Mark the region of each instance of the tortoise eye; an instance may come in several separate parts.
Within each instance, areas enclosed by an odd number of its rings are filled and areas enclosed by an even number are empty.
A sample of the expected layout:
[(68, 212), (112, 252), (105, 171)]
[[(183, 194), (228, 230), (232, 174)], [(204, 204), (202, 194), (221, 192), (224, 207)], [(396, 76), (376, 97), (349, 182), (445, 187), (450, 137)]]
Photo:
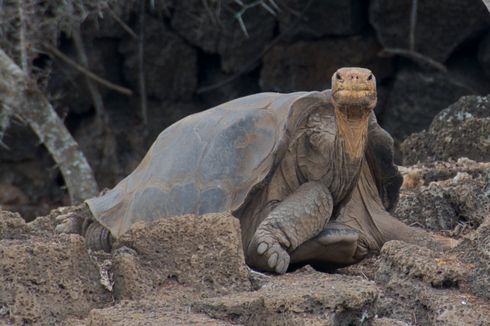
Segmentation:
[(370, 74), (367, 79), (368, 81), (372, 80), (373, 76), (374, 75)]
[(342, 80), (342, 78), (338, 72), (336, 75), (336, 79), (338, 80)]

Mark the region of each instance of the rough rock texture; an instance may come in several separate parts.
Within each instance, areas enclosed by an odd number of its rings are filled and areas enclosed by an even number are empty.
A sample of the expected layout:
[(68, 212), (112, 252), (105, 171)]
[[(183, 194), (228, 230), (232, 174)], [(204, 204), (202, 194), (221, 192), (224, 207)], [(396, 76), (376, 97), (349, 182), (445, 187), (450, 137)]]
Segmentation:
[(487, 33), (480, 44), (479, 43), (478, 54), (478, 61), (480, 65), (483, 69), (487, 77), (490, 77), (490, 33)]
[[(322, 0), (312, 0), (308, 8), (309, 1), (295, 0), (287, 0), (277, 4), (283, 9), (278, 17), (280, 33), (286, 33), (285, 38), (289, 40), (301, 38), (318, 38), (327, 35), (350, 35), (360, 33), (367, 22), (366, 7), (364, 1), (360, 0), (345, 1), (341, 0), (326, 1)], [(298, 17), (299, 13), (303, 13), (303, 17)], [(328, 17), (324, 17), (327, 13)], [(292, 26), (296, 26), (293, 30)]]
[(463, 96), (471, 93), (471, 91), (455, 79), (448, 75), (440, 73), (403, 69), (396, 75), (393, 86), (387, 100), (386, 109), (382, 118), (383, 127), (397, 140), (402, 140), (413, 132), (421, 130), (428, 127), (434, 117), (437, 113)]
[(385, 278), (389, 278), (393, 273), (402, 275), (406, 278), (410, 278), (419, 280), (436, 288), (443, 288), (458, 287), (459, 283), (467, 277), (467, 266), (461, 263), (454, 257), (443, 255), (427, 248), (405, 243), (401, 241), (390, 241), (383, 246), (381, 256), (381, 262), (375, 276), (377, 281), (385, 281)]
[(409, 168), (400, 168), (405, 179), (399, 201), (394, 214), (407, 224), (414, 224), (432, 230), (442, 230), (449, 231), (456, 236), (467, 227), (475, 229), (490, 212), (490, 163), (479, 163), (466, 159), (460, 159), (456, 162), (439, 162), (415, 165)]
[[(102, 286), (99, 282), (99, 270), (88, 254), (82, 237), (75, 235), (63, 235), (52, 239), (36, 236), (27, 238), (27, 232), (22, 236), (17, 236), (14, 231), (25, 231), (27, 226), (18, 224), (20, 218), (0, 211), (0, 216), (2, 223), (2, 239), (0, 245), (0, 323), (27, 324), (45, 325), (58, 323), (70, 316), (84, 317), (93, 307), (112, 301), (110, 294)], [(18, 238), (13, 241), (12, 237)]]
[(147, 296), (149, 293), (158, 292), (166, 282), (174, 280), (178, 283), (203, 291), (217, 294), (229, 293), (233, 291), (250, 289), (250, 283), (242, 249), (239, 221), (229, 214), (210, 214), (199, 217), (190, 215), (165, 219), (146, 225), (139, 223), (133, 226), (128, 233), (124, 234), (115, 245), (118, 249), (115, 253), (114, 268), (115, 294), (117, 298), (135, 298)]
[[(259, 5), (246, 9), (233, 0), (227, 0), (216, 2), (204, 2), (200, 0), (190, 0), (186, 1), (176, 1), (171, 20), (172, 27), (189, 42), (210, 53), (220, 54), (222, 70), (226, 72), (234, 72), (241, 71), (243, 66), (256, 59), (261, 52), (272, 38), (275, 21), (274, 16)], [(242, 18), (248, 38), (238, 20), (234, 17), (243, 10)]]
[(469, 285), (473, 293), (485, 299), (490, 300), (490, 228), (490, 213), (486, 219), (475, 232), (467, 236), (455, 250), (455, 252), (462, 261), (473, 266), (469, 270), (469, 275), (468, 279)]
[(305, 317), (309, 322), (319, 325), (348, 325), (372, 319), (374, 315), (373, 307), (378, 295), (379, 291), (375, 284), (360, 277), (331, 275), (310, 271), (302, 271), (288, 275), (271, 278), (258, 291), (250, 293), (241, 293), (200, 301), (193, 305), (195, 311), (208, 313), (212, 317), (250, 325), (263, 325), (270, 324), (283, 325), (294, 324)]
[(172, 302), (150, 300), (141, 300), (139, 301), (122, 301), (115, 306), (102, 309), (95, 309), (91, 311), (86, 319), (82, 321), (78, 320), (73, 320), (66, 322), (67, 326), (83, 325), (98, 326), (130, 326), (153, 325), (204, 325), (215, 326), (233, 325), (230, 323), (213, 319), (203, 314), (193, 313), (187, 308)]
[(451, 158), (456, 159), (460, 157), (466, 157), (478, 161), (490, 161), (490, 96), (465, 96), (439, 113), (432, 122), (428, 130), (414, 134), (405, 140), (401, 146), (401, 150), (403, 157), (403, 163), (406, 165), (415, 163), (419, 161), (424, 162), (428, 162), (436, 160), (446, 160)]
[(302, 89), (313, 90), (322, 90), (330, 87), (332, 74), (341, 66), (358, 66), (371, 69), (379, 81), (390, 74), (392, 69), (392, 63), (390, 59), (377, 57), (373, 54), (380, 52), (380, 46), (374, 37), (353, 36), (341, 39), (335, 38), (327, 38), (317, 41), (301, 41), (290, 45), (286, 44), (275, 45), (264, 58), (260, 81), (261, 89), (284, 92), (295, 91)]
[[(444, 62), (456, 47), (466, 39), (487, 27), (489, 22), (488, 11), (481, 0), (469, 0), (465, 1), (451, 0), (434, 1), (430, 0), (418, 0), (417, 20), (415, 32), (415, 50), (440, 62)], [(379, 38), (385, 48), (396, 48), (409, 49), (409, 33), (412, 0), (393, 1), (387, 0), (376, 0), (370, 2), (370, 21), (376, 30)]]
[[(148, 96), (154, 97), (161, 100), (170, 100), (184, 98), (191, 95), (195, 89), (197, 84), (197, 58), (196, 51), (174, 33), (161, 21), (147, 15), (145, 19), (144, 60), (146, 89)], [(133, 39), (130, 38), (120, 44), (119, 51), (125, 56), (124, 67), (124, 76), (134, 90), (138, 90), (139, 81), (138, 64), (138, 43)]]
[(470, 267), (461, 263), (455, 256), (431, 252), (430, 250), (412, 245), (407, 245), (398, 241), (390, 241), (383, 247), (378, 265), (378, 270), (375, 278), (376, 282), (384, 286), (384, 294), (380, 299), (377, 307), (379, 316), (388, 317), (396, 316), (396, 318), (418, 325), (485, 325), (490, 323), (490, 304), (476, 297), (472, 294), (457, 291), (457, 286), (463, 281), (463, 276)]

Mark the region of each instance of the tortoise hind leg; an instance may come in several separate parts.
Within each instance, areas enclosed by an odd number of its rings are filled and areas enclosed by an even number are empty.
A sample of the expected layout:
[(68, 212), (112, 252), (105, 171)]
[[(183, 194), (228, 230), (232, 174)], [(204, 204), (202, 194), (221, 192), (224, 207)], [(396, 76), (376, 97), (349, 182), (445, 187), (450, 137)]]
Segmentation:
[(106, 252), (110, 252), (112, 248), (112, 244), (113, 240), (112, 236), (109, 230), (96, 221), (90, 221), (90, 223), (86, 223), (89, 225), (84, 225), (85, 232), (84, 233), (85, 238), (87, 247), (95, 251), (102, 250)]
[(358, 262), (363, 254), (359, 252), (359, 233), (353, 229), (339, 225), (335, 223), (330, 223), (326, 228), (315, 237), (309, 240), (304, 243), (291, 253), (291, 260), (292, 268), (299, 267), (310, 263), (316, 269), (324, 271), (332, 271), (338, 268), (350, 265)]

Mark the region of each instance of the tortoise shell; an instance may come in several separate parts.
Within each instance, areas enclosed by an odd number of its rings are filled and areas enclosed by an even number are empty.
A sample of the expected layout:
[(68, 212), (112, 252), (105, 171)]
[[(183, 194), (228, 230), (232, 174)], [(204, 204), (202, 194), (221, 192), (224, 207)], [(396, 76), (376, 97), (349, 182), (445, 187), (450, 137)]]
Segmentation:
[(142, 221), (148, 222), (158, 218), (189, 214), (203, 214), (212, 212), (235, 211), (243, 205), (253, 190), (267, 182), (267, 178), (281, 160), (295, 129), (314, 107), (321, 105), (330, 106), (330, 90), (322, 92), (300, 92), (287, 94), (273, 93), (261, 93), (237, 99), (208, 110), (188, 116), (167, 128), (160, 134), (136, 169), (112, 189), (100, 196), (86, 201), (95, 219), (110, 231), (116, 238), (128, 230), (134, 223)]

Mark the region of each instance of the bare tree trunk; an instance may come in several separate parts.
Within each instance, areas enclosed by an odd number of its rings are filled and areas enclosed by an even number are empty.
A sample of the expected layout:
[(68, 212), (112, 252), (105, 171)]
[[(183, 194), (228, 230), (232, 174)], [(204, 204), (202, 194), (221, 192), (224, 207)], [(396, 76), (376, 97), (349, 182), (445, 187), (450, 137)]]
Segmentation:
[(65, 181), (72, 203), (77, 203), (83, 200), (97, 195), (98, 191), (96, 182), (92, 171), (85, 157), (49, 102), (33, 80), (29, 79), (19, 66), (0, 48), (0, 103), (9, 107), (22, 118), (26, 121), (49, 151), (60, 170)]

